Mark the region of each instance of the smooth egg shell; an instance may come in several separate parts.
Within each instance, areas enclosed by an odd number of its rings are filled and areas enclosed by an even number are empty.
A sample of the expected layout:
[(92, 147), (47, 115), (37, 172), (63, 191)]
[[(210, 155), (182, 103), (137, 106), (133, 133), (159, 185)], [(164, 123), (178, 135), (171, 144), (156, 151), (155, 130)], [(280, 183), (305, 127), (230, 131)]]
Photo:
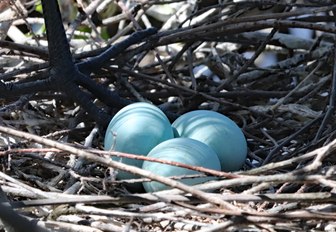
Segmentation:
[(221, 163), (222, 171), (236, 171), (240, 169), (246, 160), (247, 152), (247, 144), (243, 133), (236, 123), (227, 117), (217, 112), (205, 110), (195, 110), (197, 111), (192, 111), (185, 114), (176, 119), (172, 125), (176, 130), (180, 137), (188, 137), (202, 142), (214, 149), (218, 156)]
[[(175, 138), (161, 143), (151, 150), (147, 157), (149, 157), (178, 162), (192, 166), (200, 166), (211, 169), (220, 170), (220, 162), (216, 153), (208, 146), (203, 143), (193, 139), (187, 138)], [(175, 176), (180, 176), (197, 174), (201, 174), (196, 171), (188, 169), (155, 162), (144, 161), (142, 167), (143, 169), (151, 172), (157, 175), (166, 177)], [(147, 192), (154, 192), (168, 189), (171, 187), (158, 182), (153, 181), (151, 182), (144, 182), (143, 185)], [(193, 185), (205, 182), (215, 178), (213, 177), (199, 177), (197, 178), (193, 178), (178, 180), (181, 182), (188, 185)]]
[[(173, 131), (169, 120), (161, 110), (155, 106), (148, 103), (140, 102), (131, 104), (121, 109), (112, 119), (107, 129), (104, 142), (104, 150), (112, 150), (127, 153), (142, 155), (147, 155), (151, 149), (163, 141), (173, 138)], [(142, 160), (139, 160), (124, 158), (113, 157), (113, 160), (120, 161), (129, 165), (140, 167), (142, 166)], [(123, 171), (119, 171), (117, 177), (120, 179), (124, 179), (137, 178), (137, 176)]]

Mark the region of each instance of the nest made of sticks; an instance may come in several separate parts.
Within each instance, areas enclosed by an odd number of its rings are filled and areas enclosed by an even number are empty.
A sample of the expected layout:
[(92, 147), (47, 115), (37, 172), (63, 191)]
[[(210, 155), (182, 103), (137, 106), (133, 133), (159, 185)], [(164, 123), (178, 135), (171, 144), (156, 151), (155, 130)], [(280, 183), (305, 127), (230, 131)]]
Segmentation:
[[(102, 152), (103, 133), (90, 119), (83, 110), (59, 92), (43, 92), (2, 101), (0, 135), (1, 146), (0, 157), (2, 166), (0, 184), (15, 211), (37, 221), (38, 226), (55, 231), (311, 231), (336, 231), (335, 194), (335, 104), (336, 85), (335, 40), (334, 35), (336, 31), (334, 14), (336, 5), (329, 1), (119, 1), (71, 2), (65, 0), (60, 2), (75, 60), (81, 60), (99, 53), (106, 46), (124, 38), (135, 28), (155, 26), (161, 31), (141, 44), (130, 48), (91, 77), (108, 88), (117, 89), (121, 96), (138, 101), (149, 101), (176, 115), (196, 109), (214, 110), (231, 118), (242, 128), (248, 143), (248, 157), (241, 171), (232, 173), (204, 171), (206, 174), (217, 175), (220, 179), (192, 187), (177, 185), (174, 180), (147, 174), (133, 167), (127, 167), (128, 171), (143, 175), (143, 179), (120, 181), (115, 179), (116, 165), (109, 159), (112, 155), (132, 157), (130, 153)], [(42, 23), (38, 4), (8, 0), (0, 3), (0, 10), (12, 12), (12, 18), (0, 18), (2, 34), (0, 59), (1, 79), (9, 83), (24, 79), (30, 80), (42, 78), (48, 65), (44, 27), (36, 29)], [(155, 193), (130, 193), (125, 186), (125, 182), (159, 180), (177, 188)], [(108, 109), (112, 116), (118, 109)], [(292, 28), (306, 29), (295, 33)], [(308, 31), (309, 37), (300, 35)]]

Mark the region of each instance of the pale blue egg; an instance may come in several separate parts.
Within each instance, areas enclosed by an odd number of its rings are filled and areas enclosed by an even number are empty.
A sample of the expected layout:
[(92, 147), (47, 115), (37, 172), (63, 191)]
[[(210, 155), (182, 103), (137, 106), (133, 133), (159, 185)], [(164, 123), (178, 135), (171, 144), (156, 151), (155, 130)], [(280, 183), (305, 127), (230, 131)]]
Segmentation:
[[(164, 160), (179, 162), (185, 164), (192, 166), (199, 166), (220, 171), (219, 170), (221, 169), (220, 162), (217, 155), (213, 149), (203, 143), (193, 139), (187, 138), (175, 138), (161, 143), (151, 150), (147, 157), (156, 158)], [(151, 172), (157, 175), (166, 177), (175, 176), (179, 176), (200, 174), (200, 172), (188, 169), (155, 162), (144, 161), (142, 167), (143, 169)], [(168, 189), (171, 187), (158, 182), (153, 181), (151, 182), (144, 182), (143, 185), (147, 192), (154, 192)], [(196, 178), (178, 180), (181, 182), (188, 185), (196, 185), (214, 179), (214, 177), (200, 177)]]
[[(127, 153), (142, 155), (147, 155), (151, 149), (163, 141), (173, 138), (173, 131), (170, 122), (163, 112), (157, 107), (148, 103), (140, 102), (131, 104), (121, 109), (112, 119), (107, 129), (104, 142), (104, 150), (112, 150)], [(113, 160), (122, 162), (126, 164), (138, 167), (142, 166), (143, 161), (139, 160), (125, 158), (113, 157)], [(137, 178), (139, 177), (127, 172), (119, 171), (117, 175), (118, 179), (126, 179)]]
[(205, 110), (196, 110), (184, 114), (177, 119), (175, 121), (172, 125), (177, 131), (180, 136), (195, 139), (204, 143), (214, 149), (218, 156), (221, 163), (222, 171), (236, 171), (240, 169), (246, 160), (247, 152), (247, 144), (243, 133), (236, 123), (227, 117), (217, 112)]

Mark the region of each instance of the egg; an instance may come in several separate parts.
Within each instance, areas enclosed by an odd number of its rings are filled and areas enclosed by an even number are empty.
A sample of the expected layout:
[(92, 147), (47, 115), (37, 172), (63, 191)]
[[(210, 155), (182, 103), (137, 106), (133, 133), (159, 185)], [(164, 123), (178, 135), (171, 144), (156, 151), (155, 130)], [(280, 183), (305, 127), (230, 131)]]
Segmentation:
[[(106, 131), (104, 143), (104, 149), (140, 155), (147, 155), (155, 146), (164, 141), (174, 137), (173, 130), (168, 119), (162, 111), (157, 107), (148, 103), (140, 102), (131, 104), (121, 109), (111, 120)], [(142, 160), (138, 160), (126, 158), (113, 157), (112, 159), (116, 161), (120, 161), (126, 164), (138, 167), (142, 166)], [(119, 171), (117, 175), (117, 179), (124, 179), (139, 178), (137, 176), (127, 172)]]
[[(151, 150), (147, 156), (153, 158), (164, 160), (179, 162), (191, 166), (199, 166), (220, 171), (219, 170), (221, 169), (218, 157), (214, 150), (202, 142), (188, 138), (175, 138), (161, 143)], [(200, 172), (180, 167), (159, 163), (155, 162), (143, 161), (142, 169), (149, 171), (157, 175), (167, 177), (200, 174)], [(143, 185), (146, 192), (154, 192), (168, 189), (171, 187), (158, 182), (153, 181), (151, 182), (144, 182)], [(215, 178), (213, 177), (199, 177), (179, 180), (178, 181), (188, 185), (193, 185), (205, 182)]]
[(212, 148), (218, 155), (221, 165), (222, 171), (236, 171), (240, 169), (246, 160), (247, 152), (247, 144), (243, 133), (236, 123), (227, 117), (217, 112), (206, 110), (195, 110), (182, 115), (174, 121), (172, 125), (176, 130), (175, 135), (176, 133), (181, 137), (185, 137), (194, 139), (203, 142)]

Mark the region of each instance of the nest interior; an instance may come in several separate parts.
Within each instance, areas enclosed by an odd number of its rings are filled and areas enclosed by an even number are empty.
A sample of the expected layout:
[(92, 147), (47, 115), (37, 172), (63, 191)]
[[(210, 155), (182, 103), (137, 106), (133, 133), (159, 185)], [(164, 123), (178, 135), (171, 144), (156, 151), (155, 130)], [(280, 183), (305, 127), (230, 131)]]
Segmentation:
[[(1, 96), (0, 157), (1, 164), (0, 185), (2, 189), (0, 215), (2, 222), (1, 231), (19, 231), (30, 226), (35, 231), (290, 231), (335, 231), (335, 164), (334, 151), (336, 146), (334, 125), (336, 91), (335, 4), (331, 1), (174, 1), (79, 1), (63, 0), (59, 2), (65, 29), (75, 63), (85, 62), (89, 58), (100, 54), (112, 45), (125, 40), (135, 31), (152, 27), (158, 28), (158, 32), (129, 47), (90, 74), (90, 78), (104, 88), (118, 93), (122, 99), (150, 102), (162, 108), (172, 121), (176, 116), (197, 109), (212, 110), (224, 114), (236, 122), (244, 133), (248, 144), (248, 156), (242, 170), (233, 173), (216, 172), (217, 180), (195, 186), (176, 185), (176, 181), (147, 174), (133, 167), (125, 167), (128, 171), (141, 175), (142, 179), (120, 181), (115, 179), (116, 171), (124, 168), (111, 161), (111, 156), (132, 157), (131, 155), (103, 151), (104, 128), (82, 107), (62, 91), (36, 91), (25, 94)], [(0, 78), (7, 86), (43, 80), (49, 76), (48, 46), (40, 2), (7, 0), (0, 2)], [(153, 193), (133, 193), (125, 187), (131, 183), (150, 180), (163, 181), (176, 189)], [(94, 104), (112, 117), (120, 108), (106, 104), (84, 89)]]

